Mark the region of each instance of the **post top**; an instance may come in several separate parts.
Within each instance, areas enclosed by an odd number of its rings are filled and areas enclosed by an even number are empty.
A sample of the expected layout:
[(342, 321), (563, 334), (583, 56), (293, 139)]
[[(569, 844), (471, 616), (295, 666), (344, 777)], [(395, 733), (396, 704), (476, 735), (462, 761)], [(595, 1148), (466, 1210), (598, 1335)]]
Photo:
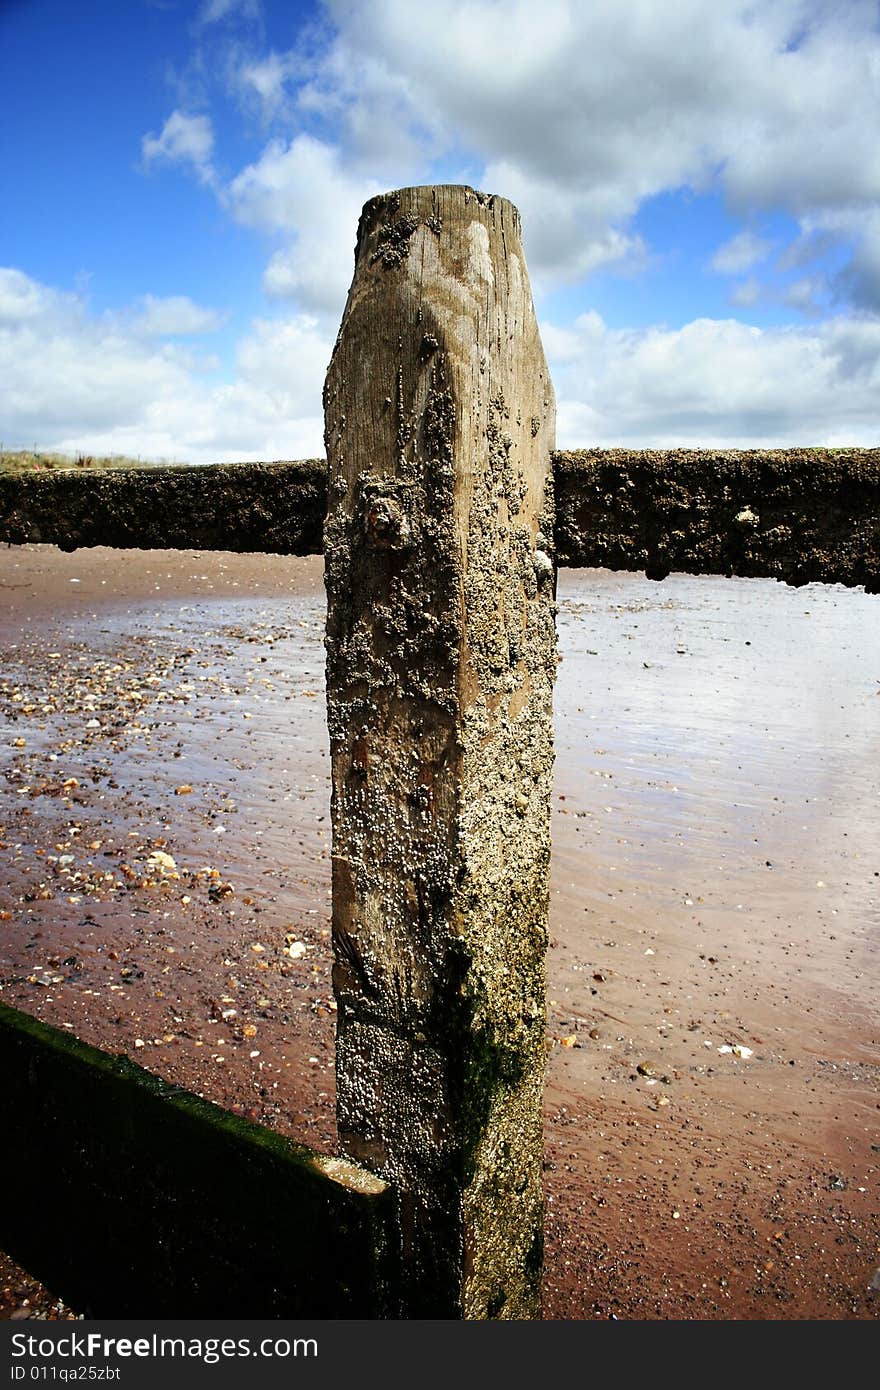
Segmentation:
[(404, 187), (374, 196), (364, 204), (358, 229), (357, 246), (358, 251), (366, 235), (378, 225), (395, 224), (408, 231), (407, 223), (424, 223), (438, 233), (443, 223), (464, 219), (503, 223), (508, 235), (521, 236), (521, 217), (513, 202), (497, 194), (483, 192), (465, 184), (439, 184)]
[(420, 199), (425, 197), (452, 198), (461, 197), (465, 203), (474, 200), (481, 205), (491, 206), (496, 200), (510, 203), (499, 195), (478, 190), (467, 184), (428, 184), (420, 185), (406, 186), (377, 195), (370, 202), (397, 198), (401, 200), (413, 198)]

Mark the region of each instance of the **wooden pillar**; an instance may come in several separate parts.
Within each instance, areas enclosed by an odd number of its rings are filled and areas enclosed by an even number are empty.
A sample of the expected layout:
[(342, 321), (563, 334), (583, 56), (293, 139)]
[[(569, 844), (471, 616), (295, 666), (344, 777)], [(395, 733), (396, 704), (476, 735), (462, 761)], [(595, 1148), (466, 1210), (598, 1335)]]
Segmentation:
[(334, 987), (338, 1003), (337, 1110), (341, 1150), (393, 1183), (401, 1193), (401, 1235), (406, 1275), (401, 1317), (529, 1318), (538, 1316), (542, 1249), (542, 1099), (545, 1052), (545, 987), (552, 762), (552, 688), (556, 667), (551, 454), (556, 405), (534, 314), (516, 210), (508, 201), (461, 186), (413, 187), (372, 199), (363, 209), (357, 236), (355, 273), (324, 390), (329, 496), (325, 538), (328, 704), (332, 765)]

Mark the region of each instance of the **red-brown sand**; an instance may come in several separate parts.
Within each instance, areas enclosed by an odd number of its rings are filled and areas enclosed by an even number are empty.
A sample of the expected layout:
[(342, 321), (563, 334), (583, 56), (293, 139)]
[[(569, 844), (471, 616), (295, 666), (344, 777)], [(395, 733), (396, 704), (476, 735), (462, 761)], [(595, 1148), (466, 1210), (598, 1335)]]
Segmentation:
[[(880, 1212), (880, 1068), (877, 1051), (880, 920), (880, 598), (829, 587), (674, 576), (658, 586), (639, 576), (567, 570), (560, 574), (560, 629), (545, 1141), (547, 1235), (544, 1316), (551, 1319), (875, 1319), (880, 1311)], [(59, 551), (34, 545), (0, 552), (0, 998), (323, 1151), (334, 1149), (334, 1014), (329, 961), (329, 764), (324, 718), (322, 561), (188, 552)], [(53, 1297), (8, 1261), (0, 1262), (2, 1316), (59, 1316)]]

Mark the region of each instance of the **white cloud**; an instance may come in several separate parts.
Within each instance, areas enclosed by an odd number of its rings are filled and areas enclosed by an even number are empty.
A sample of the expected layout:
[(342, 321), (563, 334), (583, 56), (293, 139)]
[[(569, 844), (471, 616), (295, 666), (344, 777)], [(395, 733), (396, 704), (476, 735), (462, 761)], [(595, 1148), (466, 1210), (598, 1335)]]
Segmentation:
[(836, 277), (835, 288), (839, 297), (880, 316), (880, 229), (873, 228), (859, 242), (851, 261)]
[(608, 206), (605, 190), (591, 190), (582, 195), (559, 189), (555, 184), (525, 177), (516, 166), (500, 163), (487, 165), (482, 182), (487, 191), (501, 193), (515, 204), (521, 213), (530, 272), (536, 295), (560, 280), (573, 281), (584, 278), (604, 265), (634, 271), (645, 261), (647, 251), (641, 237), (625, 234), (613, 225), (619, 208)]
[[(349, 275), (351, 235), (363, 198), (385, 186), (453, 177), (511, 197), (523, 211), (526, 250), (537, 290), (583, 279), (603, 266), (637, 271), (652, 254), (631, 223), (647, 199), (670, 190), (723, 191), (733, 209), (751, 217), (755, 210), (788, 212), (807, 228), (836, 221), (833, 239), (852, 261), (835, 282), (840, 299), (875, 311), (880, 293), (866, 222), (880, 202), (880, 143), (875, 138), (880, 49), (875, 0), (850, 0), (842, 7), (823, 0), (678, 0), (671, 6), (647, 0), (589, 0), (436, 0), (420, 8), (405, 0), (326, 0), (321, 12), (331, 24), (309, 23), (299, 44), (286, 52), (231, 42), (220, 68), (264, 119), (285, 123), (288, 138), (275, 140), (222, 192), (240, 220), (281, 234), (263, 283), (270, 296), (295, 298), (305, 309), (337, 310)], [(206, 184), (214, 181), (211, 125), (177, 110), (160, 135), (144, 138), (144, 159), (187, 161)], [(746, 229), (716, 251), (712, 266), (721, 274), (744, 275), (768, 255), (770, 244)], [(200, 13), (203, 28), (232, 17), (259, 18), (259, 7), (248, 0), (207, 0)], [(793, 259), (816, 252), (818, 241), (805, 234), (788, 250)], [(752, 280), (733, 292), (736, 303), (751, 303)], [(341, 253), (342, 272), (330, 264)]]
[(733, 288), (729, 296), (732, 303), (739, 307), (749, 307), (755, 304), (761, 298), (762, 288), (756, 277), (750, 277)]
[(287, 101), (286, 85), (293, 66), (289, 56), (280, 55), (273, 51), (261, 59), (243, 58), (233, 68), (234, 79), (246, 96), (257, 101), (262, 117), (272, 119), (284, 109)]
[[(325, 0), (334, 31), (312, 28), (298, 49), (261, 51), (252, 34), (247, 47), (214, 33), (218, 72), (283, 130), (226, 186), (215, 172), (213, 126), (182, 98), (160, 133), (143, 137), (143, 162), (181, 164), (212, 188), (233, 217), (267, 237), (264, 291), (291, 310), (282, 318), (261, 317), (238, 344), (234, 380), (221, 386), (208, 379), (198, 358), (156, 338), (211, 331), (217, 317), (185, 298), (146, 299), (130, 311), (96, 320), (78, 297), (39, 285), (17, 270), (0, 272), (0, 312), (7, 392), (20, 438), (52, 435), (95, 450), (105, 444), (190, 458), (269, 457), (321, 451), (320, 385), (350, 278), (357, 217), (366, 198), (394, 184), (456, 178), (514, 199), (523, 213), (525, 247), (536, 288), (582, 280), (603, 266), (636, 272), (652, 255), (632, 223), (645, 201), (668, 191), (722, 192), (746, 228), (716, 250), (711, 267), (736, 278), (730, 298), (743, 310), (763, 295), (811, 314), (830, 302), (853, 313), (803, 327), (760, 330), (739, 322), (698, 319), (678, 329), (610, 330), (596, 314), (544, 329), (560, 402), (560, 441), (571, 444), (877, 442), (880, 334), (880, 142), (876, 140), (880, 47), (874, 0), (723, 0), (629, 1), (437, 0), (419, 8), (407, 0)], [(256, 0), (205, 0), (199, 12), (201, 76), (211, 27), (235, 19), (260, 19)], [(801, 232), (767, 269), (771, 244), (749, 230), (764, 212), (787, 212)]]
[(873, 0), (851, 0), (843, 7), (815, 0), (677, 0), (671, 7), (644, 0), (545, 1), (539, 8), (528, 0), (438, 0), (415, 11), (410, 0), (327, 0), (338, 34), (299, 97), (302, 107), (337, 121), (343, 148), (356, 160), (376, 156), (383, 141), (427, 159), (451, 151), (489, 191), (517, 197), (529, 210), (524, 225), (531, 270), (544, 280), (573, 278), (630, 250), (628, 224), (645, 198), (687, 185), (699, 192), (720, 185), (736, 209), (782, 209), (797, 217), (850, 208), (857, 216), (880, 200), (880, 143), (876, 138), (880, 43)]
[(832, 289), (839, 301), (852, 303), (859, 309), (880, 315), (880, 203), (878, 206), (861, 215), (849, 209), (822, 213), (808, 220), (806, 226), (819, 237), (824, 233), (839, 241), (851, 238), (855, 244), (851, 258), (833, 278)]
[(204, 27), (235, 16), (241, 16), (247, 19), (258, 19), (263, 11), (259, 0), (204, 0), (198, 15), (198, 23)]
[[(323, 454), (321, 390), (334, 339), (315, 320), (299, 315), (283, 320), (257, 320), (238, 346), (235, 377), (231, 382), (217, 385), (205, 371), (214, 364), (148, 337), (139, 328), (143, 315), (124, 314), (92, 316), (83, 298), (42, 285), (17, 270), (0, 272), (0, 304), (6, 311), (0, 326), (0, 378), (4, 383), (3, 438), (8, 446), (38, 442), (40, 447), (100, 453), (114, 452), (198, 462), (247, 458), (295, 458)], [(168, 310), (168, 301), (154, 300), (159, 316)], [(185, 317), (178, 302), (175, 332)]]
[(760, 447), (826, 443), (880, 445), (880, 424), (875, 406), (880, 388), (880, 321), (839, 318), (811, 327), (760, 329), (734, 321), (696, 320), (679, 329), (611, 330), (595, 313), (584, 316), (560, 337), (552, 325), (541, 328), (558, 397), (559, 447), (713, 445)]
[(8, 314), (0, 334), (0, 371), (5, 387), (3, 434), (7, 439), (56, 439), (58, 434), (121, 425), (150, 400), (174, 390), (180, 371), (158, 348), (143, 347), (113, 321), (89, 317), (84, 301), (74, 294), (59, 292), (30, 280), (19, 272), (20, 282), (27, 281), (26, 308), (18, 318)]
[(305, 315), (296, 315), (286, 320), (255, 319), (247, 336), (239, 343), (236, 355), (240, 381), (250, 389), (259, 388), (271, 402), (271, 409), (285, 418), (292, 418), (307, 411), (320, 414), (324, 381), (335, 338), (324, 330), (316, 318)]
[(820, 312), (823, 300), (827, 295), (827, 280), (822, 274), (802, 277), (787, 285), (782, 296), (785, 303), (805, 314), (816, 314)]
[(734, 236), (719, 247), (710, 261), (711, 268), (720, 274), (727, 275), (737, 275), (746, 272), (765, 259), (772, 249), (772, 243), (759, 237), (750, 231), (744, 231)]
[[(316, 317), (296, 313), (281, 319), (257, 318), (238, 345), (233, 380), (218, 384), (198, 358), (139, 335), (125, 315), (93, 317), (80, 297), (33, 282), (20, 271), (0, 272), (0, 304), (6, 311), (0, 330), (0, 379), (4, 380), (4, 441), (97, 453), (114, 452), (195, 461), (316, 457), (323, 453), (321, 390), (335, 334)], [(667, 446), (676, 444), (761, 446), (812, 443), (880, 445), (876, 403), (880, 390), (880, 320), (838, 318), (808, 327), (760, 330), (734, 321), (697, 320), (679, 329), (611, 330), (595, 312), (567, 327), (545, 324), (542, 331), (559, 401), (559, 447), (598, 445)]]
[(838, 243), (840, 238), (830, 231), (811, 226), (810, 219), (803, 219), (800, 236), (777, 257), (777, 265), (780, 270), (785, 271), (802, 268), (813, 264), (832, 252)]
[(286, 234), (290, 239), (270, 260), (263, 286), (271, 297), (295, 297), (302, 307), (340, 316), (353, 271), (353, 244), (362, 203), (382, 188), (375, 181), (343, 168), (337, 149), (303, 134), (288, 144), (278, 139), (269, 143), (258, 162), (242, 171), (229, 187), (228, 200), (237, 219), (266, 231)]
[(154, 297), (150, 294), (142, 297), (140, 311), (132, 324), (132, 331), (146, 337), (197, 335), (213, 331), (220, 326), (223, 317), (215, 311), (198, 305), (187, 296)]
[(190, 116), (176, 109), (166, 121), (159, 136), (145, 135), (142, 140), (142, 154), (146, 164), (158, 162), (190, 164), (204, 184), (214, 184), (215, 176), (211, 161), (214, 141), (213, 131), (210, 119), (204, 115)]
[(23, 324), (38, 318), (51, 306), (72, 305), (76, 302), (75, 296), (58, 294), (34, 281), (18, 269), (4, 266), (0, 271), (0, 326)]

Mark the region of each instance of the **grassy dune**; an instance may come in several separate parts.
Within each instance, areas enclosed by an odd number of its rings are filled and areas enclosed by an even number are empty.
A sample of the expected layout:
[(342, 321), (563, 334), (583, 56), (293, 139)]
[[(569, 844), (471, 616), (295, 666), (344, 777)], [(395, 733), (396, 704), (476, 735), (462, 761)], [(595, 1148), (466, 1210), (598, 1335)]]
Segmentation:
[(8, 451), (0, 449), (0, 473), (16, 473), (49, 470), (59, 471), (81, 469), (116, 469), (138, 467), (160, 467), (170, 464), (174, 461), (165, 459), (160, 461), (141, 458), (133, 458), (122, 455), (101, 456), (45, 451), (15, 450)]

